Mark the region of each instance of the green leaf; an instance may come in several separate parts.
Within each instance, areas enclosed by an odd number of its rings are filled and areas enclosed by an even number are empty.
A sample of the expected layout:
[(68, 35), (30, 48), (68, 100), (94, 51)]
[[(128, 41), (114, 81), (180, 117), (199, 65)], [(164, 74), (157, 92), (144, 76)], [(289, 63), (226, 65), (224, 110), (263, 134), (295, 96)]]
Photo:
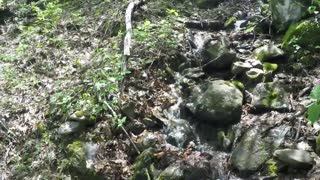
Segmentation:
[(320, 104), (316, 103), (313, 103), (308, 109), (307, 116), (308, 114), (308, 119), (312, 124), (318, 120), (320, 115)]
[(320, 101), (320, 85), (316, 85), (312, 90), (310, 96), (312, 98), (318, 101)]
[(249, 33), (254, 31), (256, 26), (254, 25), (255, 26), (250, 26), (244, 30), (245, 33)]

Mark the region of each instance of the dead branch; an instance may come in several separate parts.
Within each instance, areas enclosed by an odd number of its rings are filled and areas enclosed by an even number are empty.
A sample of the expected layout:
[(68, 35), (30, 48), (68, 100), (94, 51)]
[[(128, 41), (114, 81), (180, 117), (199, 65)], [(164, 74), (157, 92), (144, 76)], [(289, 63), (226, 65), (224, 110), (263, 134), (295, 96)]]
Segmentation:
[[(127, 69), (127, 62), (131, 54), (130, 49), (131, 49), (132, 33), (132, 18), (134, 10), (145, 3), (145, 0), (132, 0), (127, 7), (125, 15), (125, 19), (126, 33), (124, 40), (123, 60), (121, 70), (121, 74), (124, 75)], [(120, 101), (122, 96), (124, 88), (124, 81), (123, 79), (120, 83)]]

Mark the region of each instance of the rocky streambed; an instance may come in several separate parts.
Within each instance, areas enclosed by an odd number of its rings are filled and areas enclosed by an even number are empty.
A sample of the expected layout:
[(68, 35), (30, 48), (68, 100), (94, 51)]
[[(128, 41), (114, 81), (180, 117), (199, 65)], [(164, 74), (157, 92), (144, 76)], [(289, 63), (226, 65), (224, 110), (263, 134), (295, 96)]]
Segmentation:
[[(307, 72), (304, 68), (292, 69), (300, 65), (289, 61), (289, 55), (278, 46), (279, 39), (270, 39), (269, 35), (240, 31), (256, 14), (249, 14), (245, 11), (239, 11), (234, 14), (238, 18), (233, 29), (227, 30), (223, 28), (218, 31), (209, 31), (197, 28), (187, 28), (188, 34), (184, 46), (186, 51), (179, 55), (178, 63), (173, 63), (166, 69), (171, 78), (167, 85), (162, 85), (166, 90), (164, 94), (168, 98), (166, 106), (154, 105), (152, 111), (151, 119), (144, 118), (143, 123), (146, 130), (141, 130), (135, 138), (135, 141), (142, 152), (133, 163), (133, 179), (147, 179), (151, 178), (166, 179), (290, 179), (294, 178), (309, 179), (318, 179), (319, 175), (316, 137), (318, 130), (317, 123), (312, 125), (306, 118), (305, 113), (310, 101), (309, 94), (319, 75), (317, 65)], [(157, 124), (147, 124), (148, 119)]]

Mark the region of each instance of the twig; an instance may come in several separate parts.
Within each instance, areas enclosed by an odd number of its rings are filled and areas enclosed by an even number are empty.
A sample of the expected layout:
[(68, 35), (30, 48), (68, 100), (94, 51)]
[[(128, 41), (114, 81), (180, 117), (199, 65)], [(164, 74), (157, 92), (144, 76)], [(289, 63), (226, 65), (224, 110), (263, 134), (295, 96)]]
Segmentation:
[[(120, 126), (121, 129), (126, 135), (133, 146), (134, 148), (137, 152), (138, 154), (142, 153), (140, 151), (133, 141), (128, 133), (123, 126)], [(118, 117), (116, 113), (109, 104), (105, 101), (103, 101), (104, 103), (112, 114), (112, 115), (114, 119), (118, 119)]]
[(298, 122), (298, 128), (296, 134), (295, 139), (296, 141), (299, 137), (301, 126), (301, 119), (299, 119)]

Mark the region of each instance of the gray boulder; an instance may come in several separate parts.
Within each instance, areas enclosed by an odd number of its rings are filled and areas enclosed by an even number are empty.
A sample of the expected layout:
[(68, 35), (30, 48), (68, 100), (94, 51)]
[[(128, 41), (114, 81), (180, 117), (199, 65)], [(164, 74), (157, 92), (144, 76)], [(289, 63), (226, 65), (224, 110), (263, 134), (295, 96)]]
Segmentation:
[(242, 110), (242, 106), (243, 96), (240, 90), (236, 88), (233, 84), (226, 81), (220, 80), (206, 82), (201, 85), (195, 86), (191, 91), (190, 97), (186, 106), (194, 115), (199, 121), (203, 121), (212, 124), (227, 125), (234, 124), (240, 121)]
[(313, 0), (270, 0), (269, 3), (272, 15), (272, 17), (275, 27), (279, 30), (284, 30), (292, 23), (298, 22), (306, 13), (307, 12), (307, 8), (311, 5), (312, 1)]
[(270, 82), (268, 83), (261, 83), (257, 84), (252, 93), (253, 95), (252, 104), (255, 110), (258, 111), (274, 110), (281, 111), (287, 111), (289, 107), (289, 100), (288, 95), (284, 88), (280, 83), (274, 82)]
[(281, 126), (273, 129), (269, 131), (269, 132), (265, 137), (264, 132), (267, 128), (258, 126), (249, 130), (248, 130), (242, 138), (240, 142), (237, 146), (233, 151), (231, 157), (231, 164), (244, 175), (248, 175), (248, 174), (257, 170), (271, 157), (274, 149), (278, 148), (283, 141), (287, 132), (291, 128), (287, 126)]
[(278, 158), (281, 161), (289, 166), (296, 168), (304, 168), (306, 169), (311, 168), (314, 162), (313, 158), (311, 157), (310, 153), (304, 150), (285, 149), (280, 149), (282, 150), (277, 150), (274, 152), (274, 156)]

